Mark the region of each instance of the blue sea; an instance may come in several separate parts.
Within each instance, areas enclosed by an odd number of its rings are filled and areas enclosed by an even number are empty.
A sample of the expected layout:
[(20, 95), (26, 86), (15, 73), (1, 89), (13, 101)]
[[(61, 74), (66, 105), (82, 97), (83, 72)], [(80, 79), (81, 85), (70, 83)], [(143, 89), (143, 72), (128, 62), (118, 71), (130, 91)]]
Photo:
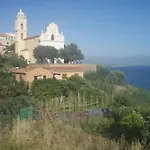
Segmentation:
[(129, 67), (109, 67), (110, 70), (119, 70), (123, 72), (124, 72), (124, 73), (126, 76), (126, 83), (132, 85), (133, 85), (140, 88), (144, 88), (150, 90), (150, 66), (129, 66), (131, 67), (127, 66)]

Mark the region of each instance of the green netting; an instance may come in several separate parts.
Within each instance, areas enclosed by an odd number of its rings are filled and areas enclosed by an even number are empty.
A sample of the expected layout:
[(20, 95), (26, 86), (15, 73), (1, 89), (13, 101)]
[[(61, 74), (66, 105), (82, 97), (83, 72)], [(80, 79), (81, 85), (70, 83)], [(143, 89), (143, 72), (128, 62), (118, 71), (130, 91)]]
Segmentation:
[(33, 107), (31, 105), (30, 107), (24, 108), (20, 110), (20, 120), (31, 119), (33, 114)]

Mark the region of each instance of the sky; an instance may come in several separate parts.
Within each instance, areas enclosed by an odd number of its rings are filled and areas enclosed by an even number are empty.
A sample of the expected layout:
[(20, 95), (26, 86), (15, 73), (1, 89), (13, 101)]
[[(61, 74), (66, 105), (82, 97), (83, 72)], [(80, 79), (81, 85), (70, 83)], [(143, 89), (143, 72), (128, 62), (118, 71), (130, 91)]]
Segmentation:
[(28, 35), (31, 36), (36, 35), (41, 33), (41, 30), (45, 30), (45, 29), (49, 23), (54, 22), (59, 26), (59, 30), (64, 33), (65, 39), (65, 43), (68, 44), (72, 42), (77, 44), (84, 54), (88, 56), (115, 56), (119, 57), (126, 56), (150, 56), (150, 0), (1, 0), (0, 9), (0, 33), (10, 32), (14, 32), (15, 19), (16, 15), (20, 8), (22, 8), (28, 20)]

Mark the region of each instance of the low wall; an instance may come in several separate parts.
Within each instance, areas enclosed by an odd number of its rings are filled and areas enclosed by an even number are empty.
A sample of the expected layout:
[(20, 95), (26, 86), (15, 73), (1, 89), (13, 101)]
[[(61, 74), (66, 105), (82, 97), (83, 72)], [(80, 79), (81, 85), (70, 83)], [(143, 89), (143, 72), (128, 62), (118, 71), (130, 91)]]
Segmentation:
[(57, 114), (53, 116), (54, 119), (59, 120), (66, 122), (68, 122), (78, 120), (84, 120), (91, 119), (96, 117), (100, 118), (98, 117), (104, 117), (110, 115), (111, 111), (107, 108), (97, 108), (93, 109), (90, 109), (86, 111), (82, 111), (70, 113), (65, 113)]

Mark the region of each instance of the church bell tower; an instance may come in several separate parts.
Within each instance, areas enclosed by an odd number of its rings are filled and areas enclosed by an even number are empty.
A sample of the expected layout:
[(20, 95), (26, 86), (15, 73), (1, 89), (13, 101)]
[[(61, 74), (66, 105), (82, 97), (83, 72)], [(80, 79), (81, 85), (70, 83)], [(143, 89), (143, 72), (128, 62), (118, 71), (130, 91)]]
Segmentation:
[(24, 39), (27, 38), (27, 19), (25, 15), (22, 10), (22, 9), (19, 10), (21, 11), (17, 14), (15, 24), (15, 39), (16, 37), (15, 41), (16, 39), (15, 44), (15, 52), (19, 55), (21, 55), (21, 51), (25, 49), (25, 44)]

